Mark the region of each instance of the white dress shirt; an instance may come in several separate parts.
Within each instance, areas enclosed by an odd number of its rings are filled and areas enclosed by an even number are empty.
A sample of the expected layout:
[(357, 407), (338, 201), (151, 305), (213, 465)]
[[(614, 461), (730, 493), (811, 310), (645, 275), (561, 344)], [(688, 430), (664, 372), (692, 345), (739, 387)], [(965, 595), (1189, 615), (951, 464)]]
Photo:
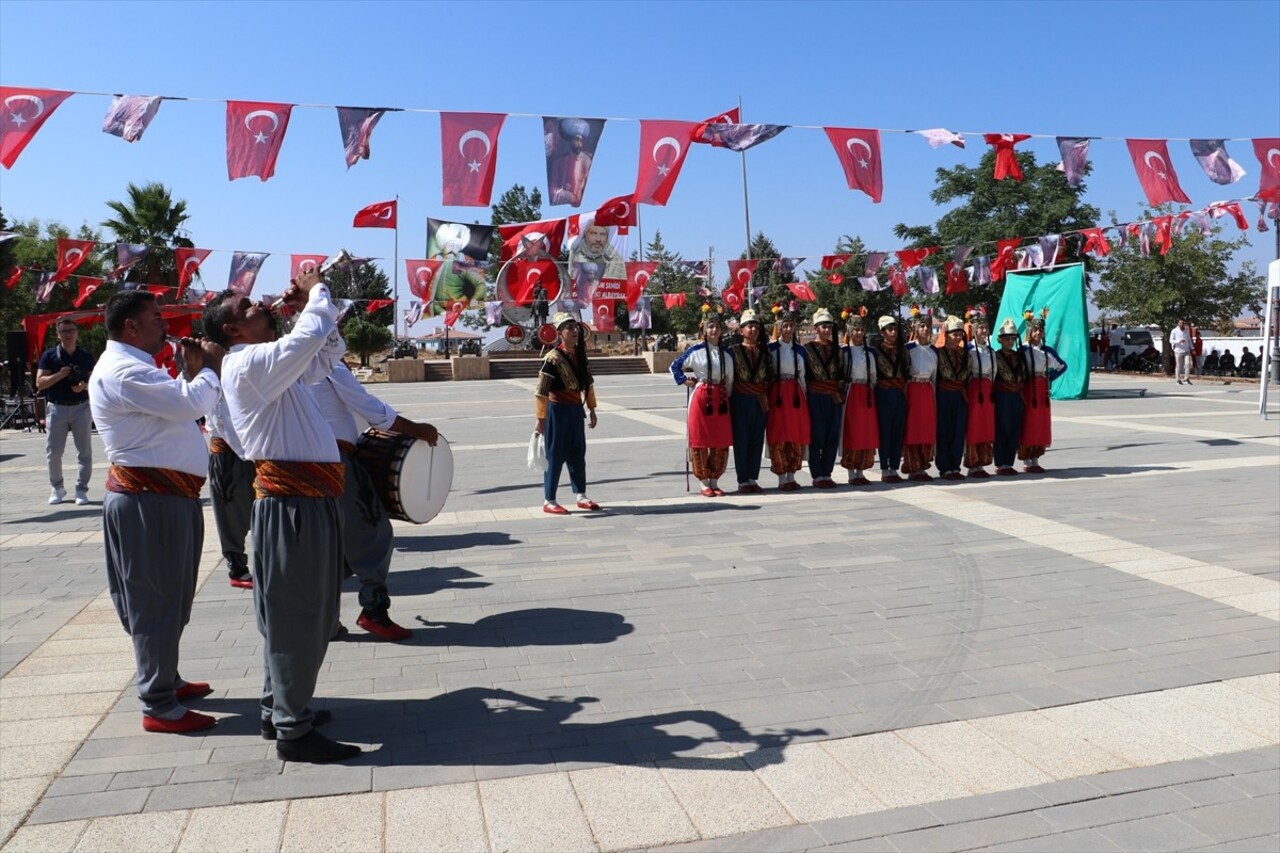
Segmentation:
[(875, 384), (877, 380), (877, 373), (875, 353), (865, 346), (849, 345), (843, 348), (844, 352), (846, 372), (851, 383), (858, 384)]
[(141, 349), (110, 339), (89, 380), (90, 406), (94, 421), (103, 440), (109, 462), (125, 466), (165, 468), (204, 477), (208, 472), (207, 448), (196, 421), (215, 405), (220, 386), (217, 375), (208, 368), (203, 369), (190, 381), (171, 378), (166, 371), (156, 367), (153, 358)]
[(699, 384), (724, 384), (726, 393), (732, 394), (734, 370), (732, 353), (718, 345), (713, 352), (705, 341), (692, 347), (679, 359), (680, 369), (686, 374), (692, 374)]
[(910, 363), (909, 374), (909, 381), (935, 382), (937, 373), (937, 355), (933, 347), (912, 342), (906, 345), (906, 352)]
[(389, 429), (398, 416), (398, 412), (383, 401), (367, 391), (345, 366), (339, 365), (332, 369), (330, 375), (310, 386), (316, 402), (325, 420), (338, 440), (356, 444), (362, 430), (356, 422), (355, 415), (371, 426), (381, 430)]
[(323, 417), (305, 380), (314, 380), (315, 375), (331, 369), (322, 356), (339, 312), (324, 285), (317, 285), (310, 291), (307, 304), (290, 333), (273, 342), (234, 345), (224, 359), (222, 368), (223, 384), (232, 423), (244, 446), (246, 460), (340, 462), (340, 456), (334, 435)]
[(1180, 354), (1187, 354), (1191, 352), (1191, 346), (1192, 340), (1189, 331), (1176, 327), (1170, 332), (1170, 344), (1173, 352)]
[(792, 379), (797, 380), (802, 389), (806, 388), (805, 372), (806, 358), (801, 343), (794, 341), (790, 343), (780, 339), (769, 344), (770, 350), (769, 356), (776, 368), (775, 375), (776, 380), (783, 380)]
[(234, 453), (244, 460), (244, 449), (231, 421), (229, 409), (226, 402), (225, 394), (220, 392), (218, 396), (217, 404), (213, 409), (206, 413), (206, 426), (210, 439), (217, 438), (224, 440)]
[(994, 381), (995, 361), (995, 355), (993, 349), (988, 345), (980, 346), (976, 344), (970, 344), (968, 350), (971, 378), (976, 379), (980, 378)]

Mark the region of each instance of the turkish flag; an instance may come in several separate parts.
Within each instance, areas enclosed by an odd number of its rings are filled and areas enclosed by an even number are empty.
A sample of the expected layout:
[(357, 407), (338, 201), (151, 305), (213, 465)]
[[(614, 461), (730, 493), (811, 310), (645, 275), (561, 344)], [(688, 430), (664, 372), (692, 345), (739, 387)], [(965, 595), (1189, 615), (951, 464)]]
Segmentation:
[(968, 280), (963, 266), (957, 264), (953, 261), (947, 261), (944, 266), (946, 277), (946, 295), (951, 295), (968, 291)]
[(844, 172), (848, 188), (860, 190), (869, 195), (874, 203), (881, 203), (883, 184), (880, 138), (879, 131), (875, 129), (860, 129), (825, 127), (825, 131), (834, 148)]
[(908, 286), (905, 269), (901, 265), (896, 265), (891, 268), (889, 278), (889, 282), (894, 293), (899, 297), (907, 295), (908, 290)]
[(1170, 202), (1191, 203), (1180, 186), (1175, 172), (1170, 162), (1166, 141), (1158, 139), (1127, 139), (1126, 143), (1140, 182), (1150, 205), (1154, 206)]
[(1004, 134), (984, 134), (984, 140), (994, 148), (995, 154), (994, 179), (999, 181), (1011, 176), (1015, 181), (1022, 181), (1024, 177), (1012, 147), (1018, 143), (1031, 137), (1027, 134)]
[(852, 256), (848, 254), (833, 255), (823, 256), (820, 264), (821, 268), (828, 271), (837, 269), (848, 263)]
[(12, 289), (15, 287), (25, 270), (24, 266), (18, 265), (13, 270), (5, 281), (5, 285), (7, 289)]
[(43, 124), (62, 102), (74, 93), (65, 91), (9, 87), (0, 86), (0, 163), (7, 169), (11, 168), (20, 154)]
[(1016, 264), (1014, 253), (1022, 238), (1011, 238), (1004, 240), (997, 241), (997, 253), (991, 262), (990, 269), (993, 282), (1002, 280), (1007, 269), (1013, 269)]
[(81, 277), (79, 283), (78, 293), (73, 303), (74, 308), (79, 309), (89, 298), (103, 283), (103, 279), (99, 278)]
[(686, 294), (682, 292), (676, 293), (663, 294), (663, 298), (665, 306), (669, 310), (675, 307), (683, 307), (686, 303)]
[(593, 301), (594, 330), (598, 332), (611, 332), (616, 330), (616, 301), (612, 299), (598, 299)]
[(705, 136), (709, 124), (736, 124), (740, 123), (741, 111), (741, 107), (735, 107), (730, 110), (709, 118), (699, 123), (692, 137), (692, 141), (705, 142), (710, 142)]
[(397, 220), (398, 206), (395, 200), (372, 203), (358, 211), (353, 220), (353, 227), (397, 228)]
[(727, 261), (730, 275), (730, 281), (723, 291), (722, 297), (730, 308), (737, 310), (744, 300), (747, 288), (759, 263), (758, 259), (737, 259)]
[(1102, 228), (1082, 229), (1081, 233), (1085, 238), (1085, 242), (1081, 252), (1083, 254), (1093, 253), (1095, 257), (1101, 258), (1105, 257), (1109, 254), (1110, 248), (1109, 244), (1102, 232)]
[(178, 269), (178, 282), (180, 291), (186, 288), (190, 283), (193, 274), (213, 250), (205, 249), (180, 247), (175, 249), (175, 263)]
[(153, 284), (149, 284), (144, 286), (146, 290), (152, 294), (158, 301), (174, 288), (163, 285)]
[(481, 113), (457, 113), (441, 112), (441, 132), (443, 204), (451, 206), (489, 206), (496, 169), (498, 137), (507, 114)]
[(626, 229), (631, 226), (635, 226), (638, 222), (635, 197), (634, 193), (629, 195), (616, 197), (603, 203), (596, 212), (594, 221), (595, 225), (607, 227), (612, 226), (618, 227), (620, 233), (627, 233)]
[(920, 264), (923, 260), (937, 251), (937, 247), (928, 247), (926, 248), (920, 248), (895, 251), (895, 255), (897, 256), (904, 270), (908, 270)]
[(394, 304), (394, 300), (390, 299), (370, 299), (366, 306), (366, 314), (372, 314), (381, 309), (390, 306)]
[(635, 311), (637, 303), (647, 286), (649, 280), (656, 271), (658, 263), (654, 262), (626, 261), (625, 265), (626, 269), (626, 299), (629, 311)]
[(508, 291), (518, 306), (530, 306), (534, 300), (534, 289), (539, 282), (547, 292), (547, 300), (554, 300), (559, 294), (559, 279), (554, 260), (543, 259), (539, 260), (514, 260), (509, 269), (507, 281)]
[(816, 296), (807, 282), (793, 282), (786, 285), (795, 297), (801, 301), (810, 302), (816, 301)]
[(233, 101), (228, 101), (226, 113), (226, 134), (227, 160), (229, 181), (254, 175), (265, 181), (274, 174), (277, 157), (286, 132), (292, 108), (291, 104)]
[(466, 309), (468, 302), (464, 299), (458, 299), (446, 304), (445, 309), (444, 322), (445, 326), (452, 328), (456, 323), (460, 317), (461, 313)]
[(78, 240), (66, 238), (59, 238), (56, 243), (56, 249), (58, 265), (52, 279), (54, 283), (63, 281), (76, 269), (81, 265), (87, 255), (96, 245), (95, 241), (89, 240)]
[(1248, 231), (1249, 227), (1247, 219), (1243, 213), (1242, 209), (1239, 202), (1231, 201), (1233, 202), (1219, 202), (1211, 204), (1207, 209), (1210, 216), (1214, 218), (1219, 218), (1225, 215), (1231, 215), (1241, 231)]
[(1260, 182), (1257, 197), (1267, 202), (1280, 202), (1280, 138), (1258, 138), (1252, 140), (1255, 153), (1261, 163)]
[(425, 260), (405, 259), (407, 279), (410, 290), (413, 295), (424, 302), (430, 302), (433, 298), (435, 279), (443, 263), (441, 259)]
[(566, 225), (566, 219), (559, 219), (525, 223), (517, 223), (498, 226), (501, 241), (500, 260), (504, 262), (517, 257), (523, 258), (558, 257), (562, 249)]
[(319, 267), (328, 257), (324, 255), (306, 254), (291, 254), (290, 259), (290, 269), (289, 278), (291, 282), (295, 279), (302, 273)]
[(1172, 233), (1173, 215), (1165, 215), (1163, 216), (1155, 217), (1152, 221), (1155, 227), (1154, 241), (1161, 246), (1160, 255), (1166, 255), (1172, 244)]
[(697, 130), (697, 124), (687, 122), (641, 119), (639, 162), (634, 196), (636, 203), (651, 204), (659, 206), (666, 205), (688, 152), (689, 147)]

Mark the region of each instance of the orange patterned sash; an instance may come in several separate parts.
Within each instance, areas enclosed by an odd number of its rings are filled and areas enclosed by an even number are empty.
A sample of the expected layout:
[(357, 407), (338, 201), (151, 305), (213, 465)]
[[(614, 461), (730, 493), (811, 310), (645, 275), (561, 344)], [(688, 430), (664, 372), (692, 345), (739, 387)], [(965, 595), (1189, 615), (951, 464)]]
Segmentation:
[(212, 437), (210, 440), (210, 453), (223, 453), (232, 452), (229, 444), (222, 437)]
[(356, 445), (350, 442), (343, 440), (338, 440), (337, 442), (340, 453), (345, 456), (349, 456), (354, 454), (356, 450)]
[(344, 465), (340, 463), (260, 460), (255, 462), (256, 474), (254, 485), (256, 496), (261, 499), (269, 496), (340, 497), (344, 489)]
[(111, 464), (105, 490), (118, 493), (152, 493), (197, 499), (205, 481), (205, 477), (171, 469), (152, 467), (136, 467)]

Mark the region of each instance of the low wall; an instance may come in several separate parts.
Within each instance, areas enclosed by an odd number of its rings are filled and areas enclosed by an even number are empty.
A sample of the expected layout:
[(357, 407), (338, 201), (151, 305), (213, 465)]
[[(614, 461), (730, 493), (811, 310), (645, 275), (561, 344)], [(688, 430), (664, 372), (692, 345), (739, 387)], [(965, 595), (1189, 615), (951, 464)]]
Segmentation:
[(389, 383), (420, 382), (425, 381), (425, 363), (418, 359), (403, 358), (401, 359), (389, 359), (385, 364)]
[(453, 381), (482, 380), (488, 380), (490, 376), (490, 356), (456, 356), (451, 359)]
[(680, 353), (665, 351), (659, 351), (655, 352), (646, 352), (642, 355), (649, 366), (650, 372), (656, 374), (668, 373), (672, 364), (679, 357)]

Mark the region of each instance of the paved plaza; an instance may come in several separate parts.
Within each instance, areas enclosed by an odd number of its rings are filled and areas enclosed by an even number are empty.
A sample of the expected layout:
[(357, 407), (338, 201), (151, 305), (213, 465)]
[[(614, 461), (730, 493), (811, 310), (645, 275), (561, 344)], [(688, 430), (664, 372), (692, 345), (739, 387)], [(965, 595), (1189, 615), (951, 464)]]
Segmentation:
[(971, 850), (1277, 850), (1280, 846), (1280, 406), (1262, 422), (1253, 383), (1177, 385), (1163, 378), (1095, 376), (1090, 400), (1057, 403), (1046, 475), (814, 491), (787, 493), (705, 499), (686, 491), (683, 390), (665, 376), (600, 377), (600, 427), (588, 435), (589, 493), (605, 510), (560, 518), (541, 514), (541, 481), (524, 464), (533, 418), (532, 380), (369, 386), (408, 417), (435, 423), (452, 444), (457, 471), (446, 511), (425, 527), (396, 523), (392, 617), (416, 632), (405, 644), (375, 642), (353, 625), (360, 610), (350, 581), (341, 607), (352, 636), (329, 647), (316, 702), (334, 713), (327, 734), (367, 749), (349, 765), (284, 765), (257, 732), (262, 663), (250, 592), (229, 588), (208, 511), (201, 579), (183, 646), (182, 674), (216, 689), (190, 707), (220, 717), (217, 728), (190, 737), (142, 733), (131, 649), (107, 598), (100, 521), (106, 462), (98, 438), (90, 506), (48, 506), (42, 434), (0, 431), (0, 845), (7, 851)]

